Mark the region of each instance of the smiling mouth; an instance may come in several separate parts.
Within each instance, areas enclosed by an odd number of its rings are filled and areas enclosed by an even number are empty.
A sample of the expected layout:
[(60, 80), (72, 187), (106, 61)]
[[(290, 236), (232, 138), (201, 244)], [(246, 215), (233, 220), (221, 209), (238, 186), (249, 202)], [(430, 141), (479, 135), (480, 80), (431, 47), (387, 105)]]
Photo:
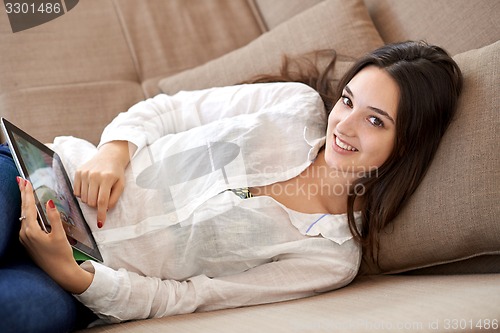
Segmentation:
[(347, 151), (351, 151), (355, 152), (359, 150), (358, 149), (347, 144), (342, 141), (336, 136), (335, 137), (335, 144), (340, 148)]

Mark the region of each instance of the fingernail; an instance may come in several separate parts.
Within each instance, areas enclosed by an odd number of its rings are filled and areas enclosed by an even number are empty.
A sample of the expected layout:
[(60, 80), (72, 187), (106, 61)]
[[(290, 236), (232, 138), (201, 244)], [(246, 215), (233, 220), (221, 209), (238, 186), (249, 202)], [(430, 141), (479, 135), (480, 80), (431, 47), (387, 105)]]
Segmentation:
[(26, 186), (28, 182), (25, 178), (24, 182), (24, 186)]
[(103, 226), (103, 225), (102, 221), (98, 221), (97, 224), (98, 228), (102, 228)]
[(20, 184), (21, 179), (18, 175), (16, 178), (17, 183)]
[(52, 199), (51, 198), (48, 202), (49, 207), (52, 209), (56, 208), (55, 207), (55, 205)]

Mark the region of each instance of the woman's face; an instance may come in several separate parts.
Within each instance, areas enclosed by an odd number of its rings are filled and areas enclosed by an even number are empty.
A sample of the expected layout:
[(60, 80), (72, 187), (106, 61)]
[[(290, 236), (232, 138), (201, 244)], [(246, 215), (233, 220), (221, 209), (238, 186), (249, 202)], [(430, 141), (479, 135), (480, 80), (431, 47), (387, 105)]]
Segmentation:
[(396, 83), (386, 71), (374, 66), (368, 66), (356, 74), (343, 90), (342, 96), (331, 111), (328, 122), (325, 152), (325, 161), (329, 167), (342, 172), (345, 176), (352, 174), (359, 179), (364, 173), (379, 167), (388, 159), (394, 147), (396, 132), (395, 124), (399, 97), (399, 89)]

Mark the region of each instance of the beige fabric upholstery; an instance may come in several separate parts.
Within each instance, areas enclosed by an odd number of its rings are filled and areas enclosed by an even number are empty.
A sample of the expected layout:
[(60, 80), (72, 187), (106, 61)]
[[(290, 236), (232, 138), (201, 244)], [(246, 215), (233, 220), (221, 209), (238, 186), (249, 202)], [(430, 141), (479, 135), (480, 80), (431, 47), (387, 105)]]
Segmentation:
[(309, 1), (299, 0), (252, 0), (254, 1), (267, 30), (270, 30), (294, 16), (315, 5), (325, 0), (313, 0)]
[[(2, 48), (0, 67), (0, 94), (26, 88), (61, 85), (97, 81), (113, 81), (117, 80), (136, 81), (137, 77), (128, 50), (127, 42), (122, 35), (119, 21), (114, 12), (112, 1), (91, 0), (81, 2), (75, 9), (53, 21), (19, 33), (12, 33), (7, 16), (4, 12), (0, 17), (0, 44)], [(14, 52), (6, 52), (6, 49), (17, 50)]]
[[(446, 133), (426, 177), (410, 200), (409, 204), (386, 231), (381, 234), (380, 266), (383, 272), (402, 271), (465, 259), (483, 254), (500, 254), (500, 226), (498, 219), (500, 212), (498, 201), (500, 194), (500, 151), (497, 147), (500, 140), (500, 120), (498, 112), (500, 108), (500, 99), (495, 91), (500, 84), (500, 41), (484, 48), (469, 51), (454, 57), (464, 74), (464, 89), (460, 101), (457, 116)], [(364, 267), (362, 271), (375, 272)]]
[(365, 0), (375, 25), (383, 39), (387, 43), (405, 40), (425, 40), (430, 43), (442, 46), (453, 55), (472, 49), (479, 48), (500, 40), (500, 1), (492, 0), (452, 0)]
[(138, 83), (126, 81), (106, 81), (104, 82), (73, 84), (69, 85), (28, 88), (0, 95), (0, 104), (2, 108), (2, 116), (18, 124), (22, 124), (38, 139), (43, 142), (51, 142), (55, 136), (68, 135), (84, 138), (92, 142), (97, 143), (104, 128), (115, 116), (137, 102), (145, 98)]
[(43, 142), (52, 141), (56, 135), (65, 134), (79, 136), (97, 144), (103, 127), (119, 112), (125, 111), (135, 103), (159, 92), (157, 83), (160, 78), (203, 63), (244, 45), (259, 36), (263, 31), (256, 11), (249, 0), (212, 0), (178, 1), (150, 0), (146, 1), (124, 0), (87, 0), (79, 2), (75, 8), (63, 16), (35, 28), (12, 34), (7, 15), (0, 15), (0, 44), (2, 48), (0, 66), (0, 116), (6, 117)]
[[(185, 69), (190, 68), (222, 55), (249, 42), (257, 37), (263, 32), (255, 18), (252, 9), (246, 0), (212, 0), (178, 1), (150, 0), (145, 1), (123, 0), (116, 3), (118, 16), (123, 26), (125, 37), (129, 43), (130, 51), (137, 73), (140, 82), (160, 75), (167, 76)], [(157, 87), (154, 91), (147, 91), (148, 96), (154, 95), (158, 93)]]
[[(500, 297), (490, 297), (491, 293), (500, 293), (500, 280), (496, 274), (487, 275), (435, 276), (382, 276), (359, 277), (347, 287), (320, 296), (272, 305), (265, 305), (206, 313), (198, 313), (145, 321), (141, 321), (91, 329), (84, 331), (90, 333), (104, 332), (108, 333), (121, 332), (215, 332), (219, 333), (232, 332), (258, 333), (267, 332), (279, 333), (310, 332), (318, 333), (345, 332), (367, 333), (378, 332), (454, 332), (450, 328), (446, 329), (449, 319), (462, 319), (475, 325), (486, 319), (499, 319)], [(466, 331), (484, 332), (474, 327)]]
[(405, 274), (420, 275), (445, 275), (468, 274), (483, 274), (500, 273), (500, 255), (479, 255), (471, 258), (439, 265), (431, 266), (410, 271)]
[(339, 0), (327, 0), (292, 18), (283, 24), (253, 41), (248, 45), (201, 66), (164, 79), (159, 83), (162, 91), (168, 93), (174, 93), (180, 90), (190, 90), (235, 84), (246, 80), (258, 74), (275, 72), (280, 66), (283, 54), (296, 55), (320, 49), (334, 48), (341, 58), (354, 59), (382, 45), (382, 41), (374, 27), (362, 0), (343, 1)]

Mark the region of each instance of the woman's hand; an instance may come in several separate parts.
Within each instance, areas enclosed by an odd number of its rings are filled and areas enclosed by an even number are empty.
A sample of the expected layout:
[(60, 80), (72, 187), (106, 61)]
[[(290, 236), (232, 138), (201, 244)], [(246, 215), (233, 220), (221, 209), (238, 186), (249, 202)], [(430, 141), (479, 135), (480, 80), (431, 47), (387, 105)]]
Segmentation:
[(37, 219), (37, 213), (32, 185), (27, 181), (18, 177), (18, 181), (22, 199), (21, 216), (20, 240), (36, 264), (42, 269), (57, 283), (64, 289), (74, 294), (79, 294), (85, 291), (91, 285), (93, 278), (93, 274), (82, 269), (76, 262), (73, 257), (72, 249), (69, 243), (61, 221), (60, 215), (52, 200), (49, 200), (46, 204), (46, 210), (51, 226), (51, 233), (46, 233), (40, 226)]
[(103, 226), (106, 218), (107, 211), (115, 206), (124, 189), (125, 179), (125, 170), (130, 160), (129, 154), (129, 143), (125, 141), (113, 141), (102, 146), (94, 157), (80, 167), (75, 173), (74, 186), (74, 194), (91, 207), (97, 207), (97, 224), (100, 229)]

